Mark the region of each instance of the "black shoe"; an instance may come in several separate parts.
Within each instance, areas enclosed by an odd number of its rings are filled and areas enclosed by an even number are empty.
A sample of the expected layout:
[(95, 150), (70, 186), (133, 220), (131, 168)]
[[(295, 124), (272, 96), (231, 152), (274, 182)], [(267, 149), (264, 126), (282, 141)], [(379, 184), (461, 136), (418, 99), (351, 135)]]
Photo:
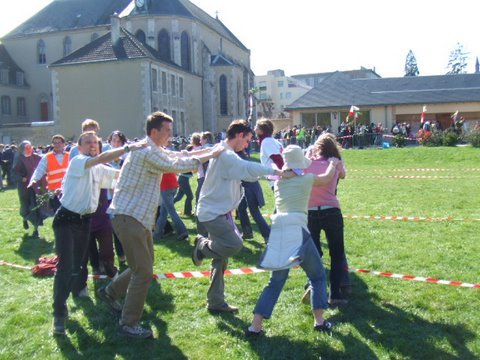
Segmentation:
[(34, 230), (32, 234), (32, 237), (36, 239), (40, 238), (39, 237), (39, 235), (38, 230)]
[(257, 332), (253, 331), (251, 331), (248, 327), (247, 330), (245, 332), (245, 336), (248, 337), (253, 338), (257, 338), (265, 336), (265, 331), (263, 329)]
[(253, 239), (254, 237), (253, 233), (244, 233), (243, 235), (242, 233), (242, 238), (245, 240)]
[(337, 299), (330, 298), (329, 300), (329, 304), (331, 308), (332, 308), (348, 304), (348, 300), (344, 299), (341, 298)]
[(184, 234), (178, 236), (177, 239), (179, 241), (183, 241), (188, 239), (189, 235), (188, 233), (184, 233)]
[(201, 252), (199, 248), (201, 238), (203, 238), (201, 236), (197, 236), (194, 243), (195, 246), (192, 252), (192, 261), (194, 265), (198, 266), (202, 265), (203, 261), (203, 260), (205, 257)]
[(315, 331), (326, 332), (331, 332), (332, 328), (333, 328), (333, 324), (332, 323), (325, 320), (324, 321), (322, 325), (315, 325), (314, 328)]
[(233, 313), (238, 313), (239, 311), (238, 307), (233, 306), (225, 303), (223, 306), (217, 307), (209, 307), (207, 308), (210, 313), (215, 314), (226, 313), (230, 313), (235, 314)]
[(28, 220), (23, 220), (23, 227), (26, 231), (27, 230), (29, 229), (29, 225), (27, 221)]

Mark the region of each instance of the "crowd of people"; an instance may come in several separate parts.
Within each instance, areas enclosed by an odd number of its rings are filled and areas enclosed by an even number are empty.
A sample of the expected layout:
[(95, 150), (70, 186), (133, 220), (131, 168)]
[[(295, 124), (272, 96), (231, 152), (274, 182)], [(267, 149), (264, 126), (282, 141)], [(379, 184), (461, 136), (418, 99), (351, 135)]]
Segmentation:
[[(340, 155), (341, 145), (326, 131), (315, 136), (315, 141), (287, 145), (275, 138), (273, 124), (269, 119), (259, 119), (254, 130), (246, 120), (234, 120), (226, 130), (216, 135), (207, 131), (193, 134), (183, 150), (178, 150), (172, 140), (174, 119), (162, 112), (153, 112), (146, 120), (145, 139), (129, 142), (120, 130), (112, 131), (104, 144), (98, 136), (100, 124), (91, 118), (84, 121), (78, 143), (69, 147), (62, 134), (53, 136), (51, 145), (43, 156), (35, 153), (32, 144), (25, 140), (20, 144), (11, 164), (16, 176), (24, 228), (33, 225), (35, 238), (46, 216), (53, 214), (53, 226), (58, 263), (53, 286), (53, 334), (64, 335), (68, 315), (67, 298), (72, 297), (88, 297), (88, 262), (95, 274), (107, 274), (113, 281), (98, 290), (96, 296), (120, 316), (118, 334), (134, 338), (152, 338), (151, 328), (140, 324), (149, 286), (153, 278), (154, 244), (175, 232), (177, 241), (188, 241), (190, 231), (197, 233), (192, 250), (192, 262), (198, 267), (207, 259), (211, 261), (210, 286), (206, 294), (208, 311), (212, 313), (237, 313), (239, 308), (226, 301), (224, 275), (230, 257), (236, 255), (243, 247), (243, 241), (253, 238), (250, 215), (255, 222), (266, 245), (258, 266), (272, 270), (271, 277), (258, 299), (251, 324), (246, 331), (247, 337), (264, 335), (263, 320), (270, 318), (291, 267), (300, 265), (308, 277), (303, 301), (311, 305), (315, 331), (331, 331), (333, 324), (324, 318), (324, 310), (331, 306), (345, 305), (351, 288), (344, 245), (343, 220), (336, 192), (338, 181), (345, 177), (346, 169)], [(274, 214), (270, 226), (259, 210), (265, 203), (261, 185), (262, 178), (268, 180), (275, 199)], [(325, 232), (331, 260), (329, 296), (320, 243), (320, 230)], [(185, 196), (183, 215), (195, 219), (197, 229), (188, 229), (174, 205)], [(256, 137), (259, 143), (260, 163), (249, 160), (248, 150), (250, 142)], [(190, 182), (192, 178), (197, 178), (197, 192), (193, 193)], [(237, 228), (235, 214), (239, 217), (242, 232)], [(6, 150), (2, 149), (2, 167)], [(118, 268), (115, 262), (115, 251), (118, 258)], [(303, 147), (310, 145), (305, 155)]]

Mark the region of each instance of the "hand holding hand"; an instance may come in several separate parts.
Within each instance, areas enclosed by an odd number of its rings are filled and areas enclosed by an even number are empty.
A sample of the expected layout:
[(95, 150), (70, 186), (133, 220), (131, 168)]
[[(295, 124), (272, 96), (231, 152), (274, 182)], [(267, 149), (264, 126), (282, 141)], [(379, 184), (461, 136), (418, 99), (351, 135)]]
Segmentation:
[(296, 176), (295, 172), (294, 172), (290, 170), (286, 171), (282, 170), (279, 170), (278, 173), (278, 175), (282, 177), (283, 179), (287, 179), (292, 178)]
[(225, 149), (222, 145), (218, 144), (211, 148), (211, 154), (213, 158), (217, 158)]

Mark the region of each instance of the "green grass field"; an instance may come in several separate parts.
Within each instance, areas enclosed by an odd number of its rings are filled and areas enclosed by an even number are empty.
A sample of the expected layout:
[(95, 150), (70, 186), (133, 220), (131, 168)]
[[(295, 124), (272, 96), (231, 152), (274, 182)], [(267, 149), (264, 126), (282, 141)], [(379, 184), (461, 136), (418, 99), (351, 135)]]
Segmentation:
[[(300, 303), (306, 277), (301, 270), (293, 270), (270, 320), (265, 323), (267, 337), (252, 340), (245, 338), (243, 332), (250, 322), (254, 305), (269, 277), (268, 273), (226, 277), (227, 301), (240, 307), (239, 315), (212, 316), (204, 308), (209, 279), (169, 279), (152, 282), (143, 318), (154, 331), (155, 340), (130, 340), (116, 336), (116, 320), (106, 307), (94, 297), (77, 301), (69, 299), (70, 317), (67, 323), (68, 337), (51, 336), (52, 278), (34, 278), (28, 270), (0, 266), (1, 293), (0, 300), (0, 359), (81, 359), (412, 359), (480, 359), (480, 290), (382, 277), (370, 274), (352, 273), (353, 292), (345, 308), (328, 310), (325, 316), (337, 324), (331, 336), (314, 332), (310, 308)], [(449, 221), (409, 221), (346, 219), (345, 238), (350, 268), (389, 272), (479, 284), (480, 222), (480, 151), (471, 147), (445, 148), (415, 148), (350, 150), (343, 152), (348, 170), (347, 179), (340, 182), (338, 192), (344, 215), (411, 216), (439, 218), (450, 217)], [(40, 239), (34, 239), (21, 227), (16, 190), (0, 192), (0, 260), (33, 267), (38, 257), (54, 253), (51, 219), (40, 230)], [(191, 235), (190, 242), (179, 242), (172, 236), (155, 245), (155, 273), (199, 270), (191, 264), (190, 256), (195, 232), (191, 219), (184, 218)], [(246, 241), (244, 249), (230, 261), (230, 268), (254, 267), (264, 247), (262, 237), (257, 233), (254, 240)], [(267, 202), (264, 212), (269, 213), (273, 208), (272, 193), (262, 181)], [(103, 282), (89, 281), (90, 295)], [(329, 267), (328, 252), (323, 261)], [(409, 175), (417, 178), (394, 178)], [(208, 270), (207, 263), (200, 270)]]

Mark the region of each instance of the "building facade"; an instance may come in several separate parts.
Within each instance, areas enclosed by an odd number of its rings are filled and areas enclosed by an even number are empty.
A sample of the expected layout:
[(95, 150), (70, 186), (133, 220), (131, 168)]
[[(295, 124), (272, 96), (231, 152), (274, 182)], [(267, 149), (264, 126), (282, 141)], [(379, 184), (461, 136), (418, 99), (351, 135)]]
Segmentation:
[[(56, 0), (3, 38), (2, 45), (17, 67), (24, 72), (25, 88), (0, 88), (4, 96), (25, 98), (25, 116), (0, 118), (0, 137), (22, 140), (20, 134), (25, 138), (35, 138), (40, 131), (38, 127), (29, 127), (24, 124), (39, 123), (51, 124), (48, 131), (42, 128), (41, 133), (59, 133), (74, 140), (80, 133), (80, 124), (86, 117), (100, 121), (102, 136), (107, 136), (110, 131), (117, 129), (124, 131), (128, 137), (138, 137), (144, 135), (144, 119), (154, 110), (164, 111), (175, 117), (175, 133), (182, 135), (201, 130), (220, 131), (228, 126), (232, 119), (246, 117), (248, 90), (253, 87), (253, 74), (250, 68), (250, 52), (218, 18), (213, 18), (188, 0)], [(13, 91), (23, 91), (22, 97)]]

